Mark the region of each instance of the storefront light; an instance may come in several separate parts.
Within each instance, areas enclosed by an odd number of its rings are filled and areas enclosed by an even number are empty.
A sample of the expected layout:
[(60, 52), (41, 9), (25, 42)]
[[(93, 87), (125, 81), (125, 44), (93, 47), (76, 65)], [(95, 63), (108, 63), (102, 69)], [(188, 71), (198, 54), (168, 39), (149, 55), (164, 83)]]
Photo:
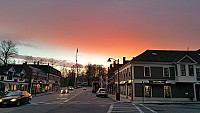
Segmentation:
[(3, 102), (2, 98), (1, 100), (0, 98), (0, 102)]

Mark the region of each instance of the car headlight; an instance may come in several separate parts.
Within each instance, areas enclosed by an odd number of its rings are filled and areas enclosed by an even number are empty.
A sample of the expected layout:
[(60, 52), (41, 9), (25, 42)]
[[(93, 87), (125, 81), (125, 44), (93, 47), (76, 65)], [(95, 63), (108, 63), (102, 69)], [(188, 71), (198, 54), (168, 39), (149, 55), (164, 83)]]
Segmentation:
[(67, 92), (67, 90), (64, 91)]
[(18, 99), (13, 99), (10, 101), (14, 102)]
[(0, 98), (0, 102), (3, 102), (2, 98), (1, 100)]

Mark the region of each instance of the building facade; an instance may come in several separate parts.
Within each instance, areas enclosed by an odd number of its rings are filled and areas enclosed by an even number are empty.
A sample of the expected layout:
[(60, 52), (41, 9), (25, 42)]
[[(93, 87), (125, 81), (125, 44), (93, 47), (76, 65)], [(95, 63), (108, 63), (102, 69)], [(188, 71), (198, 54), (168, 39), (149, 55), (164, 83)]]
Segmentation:
[[(142, 98), (140, 97), (147, 98), (167, 98), (171, 99), (176, 98), (182, 98), (194, 100), (200, 100), (200, 50), (194, 51), (177, 51), (157, 50), (148, 50), (134, 58), (132, 61), (122, 66), (119, 70), (120, 90), (121, 94), (129, 96), (131, 92), (134, 98)], [(129, 88), (129, 83), (132, 84), (132, 92), (130, 86)], [(118, 75), (118, 71), (115, 71), (115, 76)]]

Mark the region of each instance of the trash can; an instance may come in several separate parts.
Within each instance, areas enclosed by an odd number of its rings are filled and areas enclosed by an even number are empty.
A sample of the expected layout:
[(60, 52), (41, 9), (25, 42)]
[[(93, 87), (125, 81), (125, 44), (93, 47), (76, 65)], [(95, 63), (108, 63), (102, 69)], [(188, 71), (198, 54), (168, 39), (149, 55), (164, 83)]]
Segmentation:
[(116, 93), (116, 100), (120, 101), (120, 93)]

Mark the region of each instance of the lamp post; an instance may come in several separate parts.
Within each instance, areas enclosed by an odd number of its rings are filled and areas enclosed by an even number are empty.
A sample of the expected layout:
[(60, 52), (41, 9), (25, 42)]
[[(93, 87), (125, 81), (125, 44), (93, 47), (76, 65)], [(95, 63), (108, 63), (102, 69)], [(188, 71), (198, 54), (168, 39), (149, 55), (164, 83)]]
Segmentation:
[[(119, 66), (118, 67), (118, 78), (117, 76), (118, 79), (117, 86), (116, 99), (116, 100), (120, 101), (120, 92), (119, 79)], [(110, 58), (109, 57), (108, 62), (111, 62), (111, 59), (113, 59), (113, 60), (118, 62), (119, 65), (119, 58), (118, 60), (115, 60), (114, 58)]]

